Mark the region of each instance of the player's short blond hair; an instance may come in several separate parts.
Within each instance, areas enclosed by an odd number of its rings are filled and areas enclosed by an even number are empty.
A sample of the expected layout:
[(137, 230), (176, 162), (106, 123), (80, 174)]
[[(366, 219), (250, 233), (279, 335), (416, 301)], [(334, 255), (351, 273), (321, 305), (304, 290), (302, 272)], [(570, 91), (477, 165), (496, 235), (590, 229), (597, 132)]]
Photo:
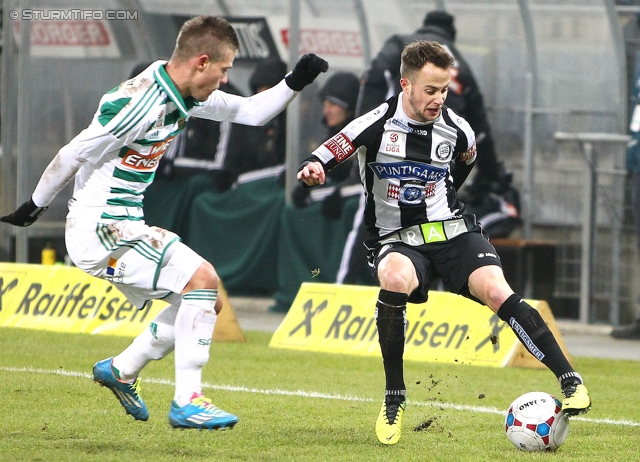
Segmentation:
[(223, 59), (226, 48), (222, 45), (227, 45), (236, 52), (239, 50), (239, 42), (235, 31), (229, 22), (224, 18), (217, 16), (197, 16), (186, 21), (181, 28), (177, 37), (176, 44), (171, 60), (184, 62), (195, 56), (207, 55), (211, 61), (215, 62)]
[(400, 71), (401, 77), (405, 78), (409, 80), (427, 64), (431, 63), (438, 68), (447, 69), (451, 68), (454, 64), (454, 58), (442, 45), (434, 41), (420, 40), (407, 45), (404, 49), (401, 56), (401, 64)]

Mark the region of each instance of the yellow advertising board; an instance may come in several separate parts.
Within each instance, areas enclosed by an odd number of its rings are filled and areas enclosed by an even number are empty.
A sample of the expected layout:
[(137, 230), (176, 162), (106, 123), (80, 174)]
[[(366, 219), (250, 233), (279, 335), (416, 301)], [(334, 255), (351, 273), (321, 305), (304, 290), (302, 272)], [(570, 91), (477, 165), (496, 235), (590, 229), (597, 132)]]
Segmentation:
[[(487, 307), (460, 296), (444, 292), (430, 291), (428, 303), (420, 304), (408, 304), (406, 314), (407, 323), (404, 358), (408, 360), (466, 364), (499, 367), (515, 366), (520, 367), (545, 367), (534, 358), (518, 340), (512, 330)], [(270, 347), (372, 356), (380, 356), (375, 317), (375, 307), (379, 289), (374, 287), (310, 283), (303, 283), (288, 313), (270, 341)], [(527, 300), (541, 315), (554, 334), (565, 354), (569, 357), (548, 305), (543, 301)]]
[[(49, 266), (29, 264), (0, 263), (0, 326), (68, 332), (75, 332), (133, 337), (139, 334), (167, 304), (157, 299), (143, 310), (137, 310), (116, 287), (107, 281), (93, 277), (74, 267), (58, 265)], [(245, 338), (238, 324), (223, 287), (219, 287), (219, 296), (223, 296), (223, 306), (215, 326), (213, 341), (224, 342), (238, 341), (244, 342)]]

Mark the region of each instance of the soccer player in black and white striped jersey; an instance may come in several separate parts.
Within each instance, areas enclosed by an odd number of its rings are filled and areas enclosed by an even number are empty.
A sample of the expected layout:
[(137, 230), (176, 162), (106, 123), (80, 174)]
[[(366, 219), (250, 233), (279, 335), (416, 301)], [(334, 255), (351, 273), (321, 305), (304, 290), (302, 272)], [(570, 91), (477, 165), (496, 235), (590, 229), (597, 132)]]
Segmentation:
[(357, 156), (366, 197), (364, 217), (368, 236), (365, 243), (369, 250), (370, 264), (381, 287), (376, 307), (377, 326), (386, 379), (385, 398), (376, 423), (376, 434), (382, 444), (396, 444), (400, 438), (402, 417), (406, 404), (406, 388), (403, 375), (403, 363), (406, 303), (425, 303), (432, 280), (440, 278), (447, 290), (485, 304), (510, 326), (527, 349), (557, 376), (564, 395), (563, 410), (568, 414), (584, 413), (590, 408), (591, 400), (579, 374), (574, 371), (539, 313), (511, 289), (504, 277), (499, 257), (473, 214), (465, 214), (464, 205), (457, 197), (457, 192), (469, 174), (476, 160), (475, 134), (467, 122), (444, 104), (451, 81), (450, 69), (454, 60), (444, 47), (434, 41), (418, 41), (405, 46), (401, 60), (401, 93), (353, 121), (339, 133), (322, 144), (300, 165), (298, 177), (307, 187), (324, 183), (326, 172), (352, 156)]

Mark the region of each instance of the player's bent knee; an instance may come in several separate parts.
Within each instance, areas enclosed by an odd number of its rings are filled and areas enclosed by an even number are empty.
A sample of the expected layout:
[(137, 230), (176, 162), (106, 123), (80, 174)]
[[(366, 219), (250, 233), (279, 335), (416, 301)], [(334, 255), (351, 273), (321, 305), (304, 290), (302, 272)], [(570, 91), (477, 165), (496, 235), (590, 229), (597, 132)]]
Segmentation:
[(203, 289), (218, 289), (219, 283), (219, 278), (213, 266), (207, 261), (203, 261), (203, 262), (193, 275), (191, 279), (181, 294), (194, 290)]
[(397, 277), (398, 275), (391, 274), (386, 277), (382, 274), (379, 278), (380, 282), (380, 288), (388, 291), (402, 293), (410, 293), (410, 281), (406, 278)]
[(501, 304), (514, 292), (506, 281), (502, 269), (498, 266), (490, 265), (476, 269), (469, 277), (468, 283), (471, 294), (481, 300), (495, 311), (501, 306)]
[(380, 287), (386, 290), (403, 293), (410, 293), (417, 285), (417, 277), (415, 274), (415, 270), (410, 260), (406, 257), (398, 253), (392, 253), (382, 260), (378, 268), (378, 278), (380, 282)]
[(216, 301), (214, 307), (216, 314), (219, 314), (223, 306), (222, 294), (219, 292), (217, 296)]

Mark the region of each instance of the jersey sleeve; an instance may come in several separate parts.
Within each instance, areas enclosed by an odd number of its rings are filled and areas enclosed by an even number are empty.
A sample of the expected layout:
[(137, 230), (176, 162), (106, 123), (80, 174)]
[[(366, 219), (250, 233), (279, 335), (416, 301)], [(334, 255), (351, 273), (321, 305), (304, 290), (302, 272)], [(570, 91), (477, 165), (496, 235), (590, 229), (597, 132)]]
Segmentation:
[(312, 152), (312, 156), (318, 159), (322, 164), (326, 172), (349, 158), (357, 151), (358, 147), (354, 141), (354, 137), (347, 130), (343, 130), (327, 140)]
[(155, 85), (145, 90), (126, 87), (129, 81), (104, 95), (90, 125), (73, 138), (68, 144), (61, 148), (42, 174), (32, 196), (35, 203), (40, 206), (48, 206), (58, 194), (75, 175), (86, 161), (98, 162), (101, 157), (107, 153), (119, 149), (140, 137), (145, 132), (149, 125), (147, 109), (161, 100), (161, 96)]
[(454, 121), (458, 128), (456, 129), (464, 136), (459, 136), (455, 149), (456, 154), (453, 160), (454, 167), (452, 172), (454, 187), (457, 191), (460, 188), (472, 170), (477, 158), (477, 152), (475, 134), (467, 121), (448, 108), (449, 117)]
[(66, 145), (60, 149), (43, 173), (36, 187), (32, 196), (35, 203), (40, 206), (48, 206), (59, 192), (70, 182), (78, 171), (87, 160), (95, 160), (99, 158), (105, 153), (124, 146), (123, 142), (115, 137), (98, 124), (94, 123), (81, 132)]
[(190, 115), (218, 121), (228, 121), (247, 125), (262, 126), (282, 111), (293, 99), (297, 93), (289, 88), (283, 80), (273, 87), (249, 97), (234, 95), (218, 90), (214, 91), (206, 101), (200, 105), (195, 107), (190, 111)]
[(389, 107), (388, 103), (385, 102), (373, 110), (355, 119), (335, 135), (327, 140), (315, 149), (311, 154), (303, 163), (315, 161), (319, 161), (323, 166), (324, 170), (328, 171), (350, 158), (354, 155), (366, 149), (366, 145), (369, 129), (378, 121), (384, 117)]

